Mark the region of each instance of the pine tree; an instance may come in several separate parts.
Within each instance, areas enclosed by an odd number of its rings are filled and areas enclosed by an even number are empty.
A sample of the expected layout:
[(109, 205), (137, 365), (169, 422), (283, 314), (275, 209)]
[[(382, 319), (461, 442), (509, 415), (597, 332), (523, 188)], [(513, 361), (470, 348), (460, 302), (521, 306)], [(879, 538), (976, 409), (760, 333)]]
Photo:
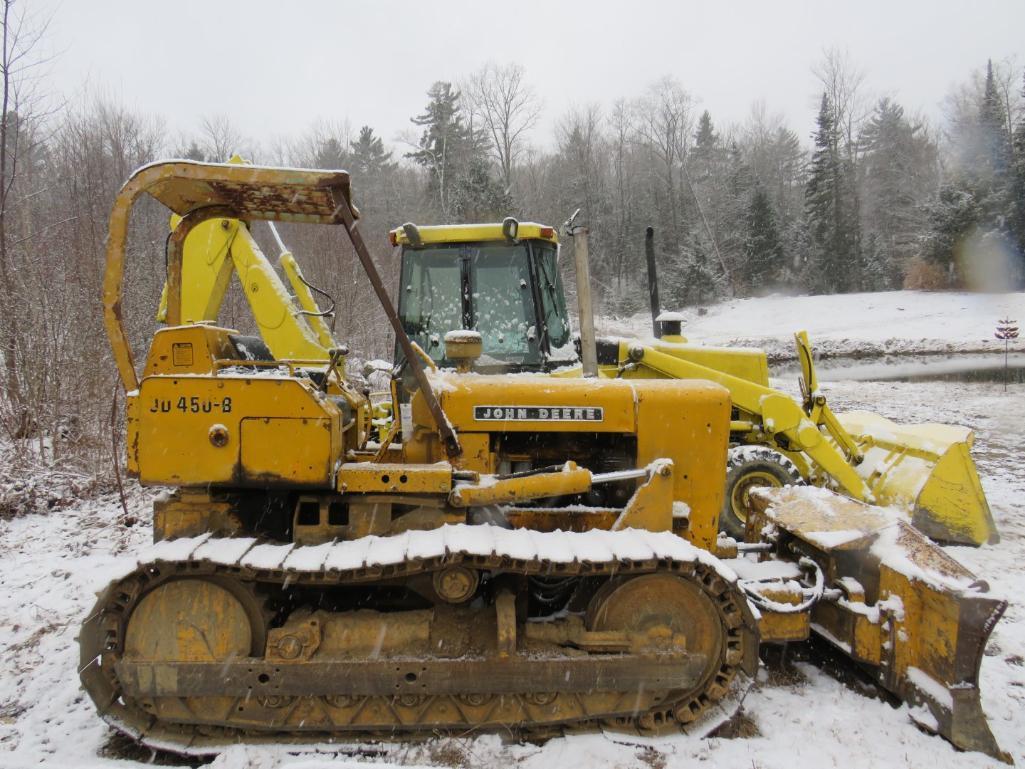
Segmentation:
[(719, 138), (714, 129), (710, 114), (706, 109), (700, 117), (697, 130), (694, 135), (695, 143), (690, 156), (690, 164), (692, 181), (697, 184), (706, 181), (711, 174), (719, 153)]
[(811, 251), (806, 269), (806, 282), (811, 290), (822, 293), (834, 291), (842, 292), (858, 290), (860, 282), (860, 237), (857, 214), (857, 200), (848, 153), (842, 151), (840, 134), (835, 124), (835, 113), (827, 95), (823, 93), (815, 138), (815, 145), (806, 192), (806, 216), (811, 244)]
[(996, 84), (991, 60), (989, 60), (982, 102), (978, 118), (979, 136), (974, 172), (979, 199), (984, 217), (998, 229), (1002, 223), (998, 220), (1007, 212), (1010, 190), (1011, 151), (1006, 125), (1006, 112)]
[(747, 230), (741, 276), (750, 293), (762, 294), (778, 284), (781, 278), (784, 264), (784, 255), (774, 213), (769, 196), (763, 187), (758, 183), (753, 191), (746, 220)]
[(511, 198), (492, 177), (488, 163), (481, 154), (470, 160), (469, 165), (459, 177), (452, 194), (453, 213), (456, 218), (464, 222), (498, 221), (504, 218), (511, 209)]
[(181, 151), (181, 156), (186, 159), (202, 162), (206, 159), (201, 148), (194, 139), (190, 141), (189, 146)]
[(360, 130), (359, 137), (350, 143), (351, 151), (351, 158), (350, 169), (355, 173), (370, 177), (376, 177), (394, 170), (398, 165), (391, 160), (391, 152), (385, 150), (381, 138), (374, 135), (373, 129), (368, 126), (363, 126)]
[(863, 283), (865, 289), (880, 290), (900, 288), (909, 261), (920, 253), (919, 235), (925, 226), (923, 205), (936, 187), (938, 170), (936, 146), (918, 125), (912, 125), (905, 116), (903, 108), (888, 98), (882, 98), (858, 140), (863, 153), (860, 164), (862, 197), (865, 201), (863, 226), (866, 234)]
[(438, 81), (434, 83), (428, 91), (429, 102), (423, 113), (410, 119), (415, 124), (424, 128), (419, 144), (419, 149), (406, 155), (427, 169), (428, 175), (427, 196), (437, 207), (442, 215), (447, 217), (451, 210), (450, 196), (459, 170), (464, 166), (472, 144), (471, 134), (464, 122), (459, 102), (460, 96), (451, 83)]
[(317, 148), (315, 160), (316, 167), (328, 169), (341, 169), (346, 168), (349, 164), (350, 157), (341, 143), (334, 137), (330, 137), (321, 142)]
[(928, 211), (930, 226), (926, 254), (928, 260), (940, 267), (946, 275), (949, 283), (957, 283), (957, 259), (960, 246), (967, 234), (976, 229), (982, 216), (978, 201), (975, 195), (961, 179), (942, 186), (936, 199), (930, 205)]
[(734, 275), (735, 290), (742, 288), (744, 281), (742, 276), (745, 270), (747, 232), (746, 219), (749, 211), (754, 180), (749, 166), (737, 142), (731, 141), (727, 150), (725, 161), (726, 167), (725, 184), (717, 206), (718, 216), (714, 217), (717, 242), (721, 253)]
[(416, 125), (425, 127), (417, 150), (406, 155), (426, 168), (428, 173), (427, 198), (445, 218), (469, 216), (472, 211), (491, 210), (500, 194), (491, 176), (486, 157), (488, 143), (483, 134), (465, 123), (459, 92), (446, 82), (436, 82), (428, 92), (429, 102), (424, 112), (410, 120)]
[[(1020, 286), (1025, 280), (1025, 111), (1020, 116), (1014, 130), (1012, 147), (1013, 159), (1013, 179), (1012, 183), (1010, 209), (1011, 213), (1010, 224), (1017, 248), (1018, 264), (1018, 281)], [(1025, 100), (1025, 76), (1023, 76), (1023, 84), (1022, 95)]]
[(1017, 227), (1018, 195), (1016, 163), (1008, 130), (1008, 116), (996, 82), (992, 62), (988, 62), (984, 84), (977, 113), (962, 118), (963, 124), (957, 138), (960, 162), (930, 208), (929, 259), (945, 270), (951, 285), (984, 285), (989, 288), (1008, 288), (1007, 279), (1018, 284), (1022, 279), (1022, 262), (1018, 246)]
[(721, 270), (714, 266), (715, 258), (707, 249), (706, 241), (697, 237), (693, 231), (689, 236), (681, 253), (668, 260), (671, 267), (670, 271), (675, 280), (663, 282), (667, 290), (663, 300), (663, 306), (689, 306), (714, 302), (718, 295), (715, 275), (721, 274)]

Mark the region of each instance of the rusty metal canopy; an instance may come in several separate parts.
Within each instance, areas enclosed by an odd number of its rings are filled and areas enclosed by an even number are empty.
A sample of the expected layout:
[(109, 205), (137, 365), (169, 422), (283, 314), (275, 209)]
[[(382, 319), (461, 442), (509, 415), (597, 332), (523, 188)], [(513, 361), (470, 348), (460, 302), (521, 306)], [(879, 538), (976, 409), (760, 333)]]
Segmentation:
[(160, 162), (141, 168), (133, 175), (133, 179), (146, 179), (143, 190), (175, 213), (183, 216), (196, 210), (213, 206), (230, 208), (239, 218), (251, 219), (334, 224), (342, 222), (337, 207), (344, 201), (356, 216), (351, 200), (350, 176), (346, 171), (284, 168), (174, 160)]

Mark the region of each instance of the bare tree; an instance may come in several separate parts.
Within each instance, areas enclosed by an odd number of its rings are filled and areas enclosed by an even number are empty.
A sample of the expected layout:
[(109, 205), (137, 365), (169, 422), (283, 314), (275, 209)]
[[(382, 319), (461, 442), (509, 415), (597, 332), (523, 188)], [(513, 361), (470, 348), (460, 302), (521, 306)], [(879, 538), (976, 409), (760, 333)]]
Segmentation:
[(202, 147), (207, 159), (214, 162), (226, 162), (234, 153), (253, 155), (254, 148), (226, 114), (217, 114), (203, 117), (200, 124), (200, 128), (202, 139)]
[(317, 120), (302, 134), (294, 141), (287, 143), (286, 148), (287, 163), (303, 167), (326, 168), (348, 168), (349, 162), (350, 146), (355, 136), (351, 122), (347, 118), (339, 120)]
[(12, 208), (19, 192), (16, 186), (22, 175), (21, 162), (35, 149), (34, 122), (46, 115), (40, 91), (41, 70), (50, 59), (39, 51), (50, 20), (40, 20), (29, 17), (24, 9), (15, 10), (15, 0), (0, 0), (2, 35), (0, 42), (0, 156), (0, 299), (5, 310), (0, 323), (0, 354), (4, 362), (3, 392), (6, 408), (0, 411), (0, 418), (10, 434), (25, 433), (32, 418), (26, 403), (20, 364), (25, 348), (21, 333), (18, 308), (21, 302), (11, 252), (12, 246), (25, 241), (21, 237), (14, 245), (10, 240)]
[(824, 50), (822, 60), (811, 69), (821, 83), (832, 108), (839, 135), (843, 138), (844, 148), (849, 158), (853, 159), (856, 148), (855, 138), (860, 126), (871, 112), (871, 106), (863, 91), (865, 72), (855, 65), (847, 51), (833, 47)]
[(803, 204), (803, 181), (805, 154), (797, 134), (786, 125), (782, 115), (778, 113), (769, 113), (764, 102), (758, 101), (753, 104), (747, 119), (741, 128), (739, 140), (754, 176), (766, 189), (772, 192), (775, 211), (782, 227), (786, 227)]
[(525, 134), (536, 125), (541, 111), (541, 102), (533, 90), (524, 80), (524, 68), (518, 64), (500, 65), (489, 63), (469, 77), (462, 87), (462, 92), (472, 119), (480, 123), (487, 134), (500, 169), (504, 186), (508, 191), (512, 182), (512, 170), (525, 148)]
[(637, 167), (631, 154), (634, 150), (633, 133), (633, 115), (629, 104), (621, 99), (614, 104), (608, 120), (612, 153), (612, 178), (615, 189), (616, 235), (612, 244), (612, 261), (617, 297), (622, 297), (627, 257), (634, 251), (629, 240), (632, 231), (639, 228), (634, 220), (637, 213), (635, 204)]
[(680, 197), (680, 182), (693, 124), (691, 96), (675, 78), (667, 76), (652, 84), (645, 95), (635, 102), (636, 129), (639, 139), (659, 161), (659, 173), (667, 195), (669, 220), (668, 224), (669, 236), (674, 248), (679, 246), (682, 227)]

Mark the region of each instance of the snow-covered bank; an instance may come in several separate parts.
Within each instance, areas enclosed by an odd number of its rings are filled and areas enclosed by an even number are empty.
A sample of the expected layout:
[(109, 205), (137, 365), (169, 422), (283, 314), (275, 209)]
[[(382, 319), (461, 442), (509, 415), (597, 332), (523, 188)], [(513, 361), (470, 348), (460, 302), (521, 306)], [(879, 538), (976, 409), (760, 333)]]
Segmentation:
[[(220, 769), (378, 766), (519, 766), (530, 769), (558, 766), (604, 769), (633, 766), (681, 767), (704, 761), (744, 767), (845, 766), (983, 767), (999, 765), (980, 754), (957, 753), (945, 740), (919, 732), (904, 711), (859, 694), (812, 665), (798, 664), (794, 670), (763, 670), (760, 682), (745, 701), (746, 738), (704, 740), (682, 737), (649, 740), (612, 734), (582, 734), (541, 744), (506, 744), (496, 735), (370, 746), (354, 755), (296, 755), (280, 749), (238, 747), (213, 762)], [(0, 767), (142, 767), (111, 746), (109, 732), (78, 687), (76, 629), (110, 570), (127, 561), (149, 538), (148, 526), (121, 527), (119, 502), (111, 498), (70, 511), (29, 515), (0, 523)], [(963, 423), (977, 430), (976, 460), (1003, 539), (999, 545), (980, 549), (958, 548), (952, 552), (992, 584), (993, 592), (1012, 601), (1007, 613), (994, 631), (982, 664), (983, 703), (999, 743), (1022, 765), (1025, 760), (1025, 602), (1025, 457), (1020, 445), (1020, 426), (1025, 423), (1025, 385), (1012, 385), (1004, 395), (999, 384), (932, 382), (926, 384), (827, 382), (822, 387), (837, 409), (870, 407), (900, 421), (938, 420)], [(134, 496), (132, 510), (148, 522), (148, 499)]]
[[(765, 348), (771, 360), (787, 360), (794, 357), (793, 332), (807, 329), (816, 350), (822, 357), (958, 352), (983, 352), (1003, 350), (1003, 344), (992, 336), (998, 320), (1009, 317), (1025, 322), (1025, 292), (994, 294), (943, 292), (898, 291), (820, 296), (778, 296), (732, 300), (708, 307), (704, 316), (695, 310), (685, 310), (684, 334), (692, 341), (712, 345), (735, 344)], [(599, 334), (650, 337), (651, 329), (650, 315), (640, 314), (625, 318), (602, 318), (598, 324)]]

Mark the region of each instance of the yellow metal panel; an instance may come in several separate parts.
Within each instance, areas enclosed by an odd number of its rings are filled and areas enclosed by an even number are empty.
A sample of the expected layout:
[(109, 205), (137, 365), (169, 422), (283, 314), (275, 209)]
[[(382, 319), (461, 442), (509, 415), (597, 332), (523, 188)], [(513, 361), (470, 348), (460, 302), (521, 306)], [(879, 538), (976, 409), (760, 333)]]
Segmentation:
[(494, 455), (490, 452), (490, 436), (486, 433), (464, 433), (459, 436), (464, 453), (459, 457), (458, 464), (461, 469), (470, 470), (480, 473), (492, 473), (496, 471)]
[(339, 491), (353, 493), (408, 493), (412, 494), (435, 493), (448, 493), (452, 486), (452, 467), (446, 463), (428, 464), (396, 464), (363, 462), (342, 464), (336, 485)]
[(713, 383), (695, 380), (647, 380), (635, 382), (637, 397), (637, 464), (643, 466), (661, 458), (673, 459), (674, 499), (684, 502), (690, 507), (687, 538), (696, 545), (713, 552), (718, 532), (718, 517), (723, 503), (725, 468), (729, 434), (730, 397), (728, 390)]
[[(462, 224), (421, 226), (417, 228), (422, 241), (426, 245), (462, 242), (505, 241), (501, 223), (483, 223), (481, 224)], [(517, 240), (542, 240), (553, 243), (558, 243), (556, 228), (533, 222), (519, 222), (517, 233)], [(408, 245), (409, 241), (401, 227), (390, 232), (397, 243), (401, 245)], [(551, 233), (542, 235), (542, 229)]]
[(242, 521), (236, 516), (232, 503), (224, 499), (215, 498), (205, 489), (179, 489), (169, 495), (163, 496), (153, 503), (153, 531), (154, 541), (182, 537), (191, 537), (209, 533), (215, 536), (234, 536), (243, 528)]
[[(194, 227), (187, 237), (183, 246), (181, 308), (179, 316), (184, 323), (195, 323), (201, 321), (216, 321), (231, 278), (232, 266), (230, 255), (231, 243), (241, 225), (239, 220), (216, 218), (202, 222)], [(161, 297), (157, 317), (157, 321), (166, 322), (168, 288), (166, 282)], [(174, 214), (171, 218), (171, 230), (181, 221), (181, 217)]]
[(651, 476), (637, 488), (621, 514), (612, 526), (613, 531), (631, 528), (652, 531), (668, 531), (672, 529), (673, 519), (674, 484), (673, 479), (673, 464), (669, 460), (655, 463), (651, 470)]
[(769, 383), (767, 357), (765, 351), (755, 348), (730, 348), (714, 347), (692, 344), (675, 344), (665, 340), (658, 340), (651, 343), (652, 348), (674, 357), (714, 369), (723, 373), (757, 384), (767, 387)]
[[(758, 622), (760, 638), (763, 643), (781, 643), (807, 640), (810, 633), (810, 616), (808, 612), (797, 612), (787, 613), (770, 611), (764, 607), (760, 607), (759, 611), (761, 615)], [(761, 596), (775, 603), (795, 605), (800, 603), (802, 599), (801, 591), (785, 585), (776, 587), (759, 585), (758, 591)]]
[(853, 634), (852, 653), (857, 660), (877, 665), (881, 664), (883, 647), (882, 628), (878, 621), (874, 621), (862, 614), (854, 614), (853, 619)]
[(881, 504), (896, 504), (913, 510), (915, 526), (937, 540), (986, 544), (1000, 540), (970, 452), (975, 437), (969, 428), (938, 424), (900, 425), (874, 413), (857, 411), (837, 415), (838, 420), (864, 447), (865, 460), (857, 470), (864, 476)]
[(322, 485), (331, 476), (332, 454), (331, 419), (263, 417), (251, 417), (241, 420), (241, 470), (244, 480), (250, 482), (285, 482), (307, 485)]
[[(321, 399), (306, 385), (294, 379), (194, 376), (145, 378), (141, 384), (137, 402), (138, 428), (136, 441), (140, 481), (145, 484), (192, 485), (239, 483), (262, 483), (281, 468), (270, 455), (277, 454), (310, 456), (303, 442), (315, 441), (319, 457), (313, 469), (308, 461), (286, 479), (297, 485), (332, 486), (332, 469), (341, 451), (340, 415), (333, 403)], [(264, 429), (257, 428), (248, 442), (242, 442), (242, 420), (265, 417), (275, 420)]]
[(144, 376), (212, 373), (215, 369), (214, 360), (237, 358), (236, 352), (229, 338), (235, 331), (214, 326), (194, 325), (160, 329), (155, 333), (145, 365)]

